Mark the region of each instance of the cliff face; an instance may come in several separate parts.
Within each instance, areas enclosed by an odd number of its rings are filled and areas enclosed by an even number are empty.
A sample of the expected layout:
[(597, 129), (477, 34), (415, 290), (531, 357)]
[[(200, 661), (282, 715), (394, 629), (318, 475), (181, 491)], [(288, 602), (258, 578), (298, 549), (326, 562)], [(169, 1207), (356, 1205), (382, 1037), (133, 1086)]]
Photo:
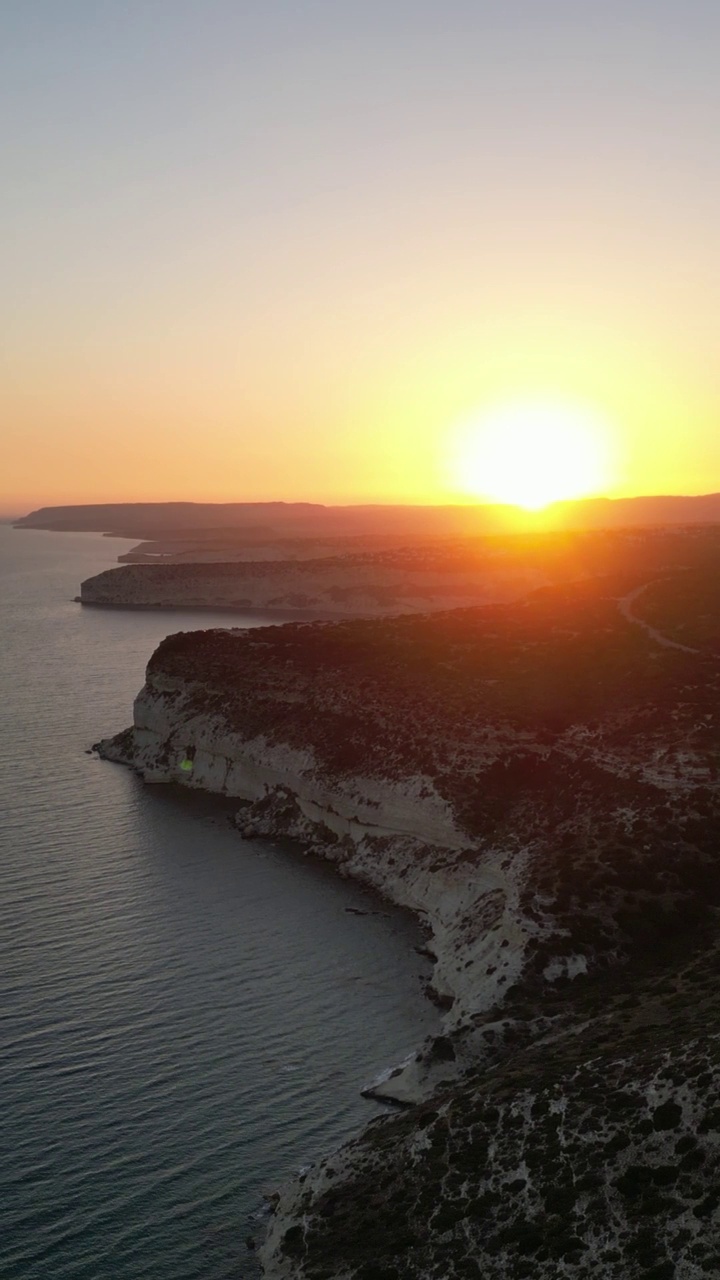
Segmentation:
[(720, 901), (717, 701), (720, 672), (712, 653), (668, 650), (621, 614), (614, 584), (541, 591), (526, 602), (417, 618), (287, 626), (241, 633), (203, 632), (169, 637), (152, 658), (130, 730), (100, 745), (104, 755), (133, 764), (149, 782), (173, 781), (238, 797), (240, 829), (251, 835), (292, 835), (425, 918), (437, 960), (433, 993), (445, 1010), (444, 1030), (376, 1089), (414, 1107), (401, 1117), (376, 1123), (343, 1153), (331, 1157), (284, 1195), (264, 1252), (267, 1273), (299, 1279), (461, 1277), (651, 1276), (665, 1280), (678, 1257), (688, 1278), (704, 1274), (719, 1240), (705, 1229), (717, 1206), (711, 1182), (718, 1169), (715, 1042), (703, 1028), (714, 1012), (715, 913)]
[[(467, 995), (473, 1010), (494, 1005), (499, 987), (515, 977), (520, 951), (516, 907), (518, 866), (523, 862), (522, 852), (510, 862), (504, 852), (489, 847), (470, 879), (467, 862), (472, 844), (447, 797), (440, 794), (432, 777), (423, 770), (357, 773), (329, 762), (325, 747), (301, 746), (298, 733), (277, 734), (277, 724), (266, 724), (264, 732), (243, 733), (234, 723), (228, 706), (214, 701), (207, 686), (152, 668), (134, 706), (134, 728), (100, 746), (105, 757), (134, 765), (149, 783), (177, 782), (242, 800), (237, 822), (246, 836), (293, 836), (338, 865), (342, 872), (375, 887), (393, 901), (420, 913), (432, 931), (438, 960), (433, 991), (441, 1003), (453, 1007), (453, 1024), (461, 1017)], [(384, 1090), (402, 1100), (417, 1096), (416, 1068)], [(469, 967), (494, 962), (498, 978), (486, 980), (481, 993)], [(468, 930), (464, 915), (483, 916), (494, 930)], [(280, 673), (264, 667), (254, 673), (268, 691)], [(334, 740), (340, 755), (353, 750), (349, 741)], [(312, 707), (294, 700), (289, 708), (312, 714)], [(219, 633), (205, 633), (210, 642), (226, 639)], [(280, 694), (274, 712), (287, 711)], [(242, 637), (234, 639), (242, 651)]]
[(439, 567), (414, 563), (409, 556), (375, 555), (304, 560), (129, 565), (106, 571), (82, 583), (80, 599), (83, 604), (141, 608), (213, 608), (250, 609), (330, 616), (385, 616), (448, 608), (518, 598), (545, 580), (538, 571), (522, 567), (518, 570), (480, 565)]

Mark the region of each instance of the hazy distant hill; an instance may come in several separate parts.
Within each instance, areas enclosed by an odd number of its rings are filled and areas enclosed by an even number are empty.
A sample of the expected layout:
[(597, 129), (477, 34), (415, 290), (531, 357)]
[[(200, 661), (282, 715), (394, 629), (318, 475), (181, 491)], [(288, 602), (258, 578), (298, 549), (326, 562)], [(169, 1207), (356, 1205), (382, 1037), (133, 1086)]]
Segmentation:
[[(274, 535), (295, 536), (333, 535), (340, 536), (386, 533), (409, 535), (450, 535), (505, 531), (518, 525), (518, 510), (499, 505), (405, 506), (393, 505), (324, 506), (320, 504), (275, 502), (214, 504), (210, 503), (174, 502), (168, 503), (104, 504), (43, 507), (16, 521), (16, 527), (69, 531), (93, 531), (130, 537), (179, 539), (188, 535), (198, 539), (217, 535), (218, 530), (241, 531), (250, 538)], [(654, 496), (615, 500), (597, 499), (556, 504), (541, 514), (521, 513), (524, 527), (607, 528), (672, 524), (720, 523), (720, 493), (696, 496)]]
[(241, 527), (265, 535), (275, 528), (285, 528), (297, 521), (303, 528), (313, 512), (322, 512), (324, 508), (307, 503), (286, 504), (281, 502), (220, 504), (183, 502), (156, 503), (135, 503), (73, 505), (41, 508), (18, 520), (16, 526), (68, 531), (112, 533), (131, 537), (170, 534), (179, 535), (181, 531)]
[(668, 524), (720, 523), (720, 493), (693, 496), (671, 495), (646, 496), (624, 499), (588, 499), (581, 502), (555, 504), (551, 511), (558, 513), (558, 523), (577, 528), (596, 528), (626, 526), (651, 526)]

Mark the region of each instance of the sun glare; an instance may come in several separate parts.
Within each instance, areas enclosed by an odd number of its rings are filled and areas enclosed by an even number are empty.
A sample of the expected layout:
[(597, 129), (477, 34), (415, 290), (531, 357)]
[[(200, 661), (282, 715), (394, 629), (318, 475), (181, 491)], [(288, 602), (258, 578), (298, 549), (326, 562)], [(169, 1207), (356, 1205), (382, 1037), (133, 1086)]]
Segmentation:
[(493, 407), (464, 424), (457, 432), (451, 451), (450, 466), (454, 486), (459, 490), (490, 502), (511, 504), (531, 510), (539, 510), (555, 501), (584, 497), (600, 493), (610, 480), (611, 427), (600, 413), (587, 406), (557, 401), (528, 400), (507, 403)]

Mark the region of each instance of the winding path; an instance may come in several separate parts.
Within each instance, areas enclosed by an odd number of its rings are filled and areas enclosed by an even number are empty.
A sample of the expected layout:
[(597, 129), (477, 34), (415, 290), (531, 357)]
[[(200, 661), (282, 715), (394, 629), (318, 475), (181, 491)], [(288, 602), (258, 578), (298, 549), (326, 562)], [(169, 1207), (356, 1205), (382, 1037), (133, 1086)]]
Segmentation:
[(652, 581), (657, 581), (661, 579), (655, 579), (636, 588), (617, 601), (619, 610), (623, 617), (632, 624), (642, 627), (655, 642), (662, 646), (694, 654), (699, 654), (700, 650), (675, 641), (665, 636), (655, 628), (634, 613), (632, 607), (636, 599), (652, 585)]

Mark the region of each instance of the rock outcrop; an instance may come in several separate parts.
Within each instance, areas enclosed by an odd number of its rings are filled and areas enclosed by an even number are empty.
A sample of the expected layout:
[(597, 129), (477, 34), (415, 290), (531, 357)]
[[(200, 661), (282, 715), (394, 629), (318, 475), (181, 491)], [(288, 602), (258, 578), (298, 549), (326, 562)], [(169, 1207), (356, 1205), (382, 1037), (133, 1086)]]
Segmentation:
[(149, 783), (174, 781), (238, 797), (238, 825), (247, 835), (291, 835), (424, 918), (436, 964), (431, 993), (445, 1011), (442, 1031), (375, 1089), (407, 1106), (404, 1114), (374, 1122), (360, 1138), (304, 1176), (282, 1196), (263, 1254), (267, 1275), (302, 1280), (453, 1280), (457, 1277), (609, 1277), (692, 1280), (717, 1272), (720, 1145), (715, 997), (716, 923), (720, 900), (719, 665), (713, 653), (664, 648), (619, 613), (618, 602), (634, 584), (598, 581), (537, 592), (524, 602), (426, 616), (170, 636), (152, 657), (130, 730), (98, 745), (103, 755), (135, 766)]

